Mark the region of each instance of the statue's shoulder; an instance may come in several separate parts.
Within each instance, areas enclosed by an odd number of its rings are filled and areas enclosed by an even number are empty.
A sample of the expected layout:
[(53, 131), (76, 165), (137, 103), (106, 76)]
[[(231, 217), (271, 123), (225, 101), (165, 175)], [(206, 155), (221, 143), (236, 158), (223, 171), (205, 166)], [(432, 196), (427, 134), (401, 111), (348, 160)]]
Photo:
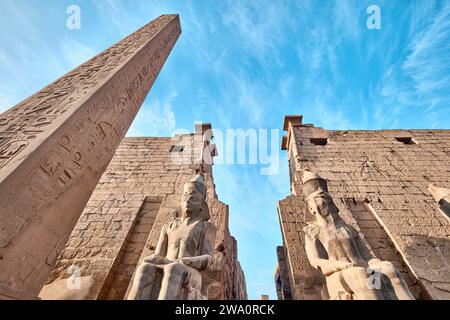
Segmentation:
[(206, 229), (207, 228), (216, 228), (215, 224), (213, 223), (209, 220), (204, 220), (203, 223)]
[(313, 239), (318, 237), (320, 233), (320, 227), (312, 224), (305, 226), (304, 229), (305, 235), (309, 237), (309, 238), (313, 238)]

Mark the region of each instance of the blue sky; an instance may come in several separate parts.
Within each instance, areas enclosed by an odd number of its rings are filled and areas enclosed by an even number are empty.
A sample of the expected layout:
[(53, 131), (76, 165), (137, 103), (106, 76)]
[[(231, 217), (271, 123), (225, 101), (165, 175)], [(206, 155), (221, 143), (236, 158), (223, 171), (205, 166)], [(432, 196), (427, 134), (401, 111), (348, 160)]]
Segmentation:
[[(156, 17), (164, 13), (178, 13), (181, 17), (183, 33), (129, 132), (129, 136), (170, 136), (176, 128), (192, 130), (194, 121), (212, 122), (214, 129), (281, 129), (284, 114), (303, 114), (305, 122), (332, 129), (450, 128), (450, 0), (419, 0), (371, 1), (321, 0), (270, 1), (260, 0), (221, 1), (87, 0), (0, 0), (0, 112), (4, 111)], [(230, 205), (230, 227), (239, 244), (239, 256), (246, 275), (250, 299), (258, 299), (262, 293), (275, 298), (273, 275), (276, 262), (275, 247), (281, 243), (276, 207), (278, 201), (289, 194), (289, 181), (286, 155), (280, 151), (280, 169), (277, 175), (265, 176), (260, 174), (260, 165), (217, 165), (214, 170), (219, 199)], [(370, 30), (366, 27), (367, 7), (375, 3), (381, 8), (382, 30)], [(81, 7), (81, 30), (66, 29), (66, 9), (71, 3)]]

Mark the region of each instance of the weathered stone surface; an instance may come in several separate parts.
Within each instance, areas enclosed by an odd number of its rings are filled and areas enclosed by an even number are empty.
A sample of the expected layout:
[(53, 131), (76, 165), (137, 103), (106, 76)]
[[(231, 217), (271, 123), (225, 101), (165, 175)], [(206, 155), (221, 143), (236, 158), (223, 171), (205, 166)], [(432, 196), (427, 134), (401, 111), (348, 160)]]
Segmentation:
[(59, 253), (63, 248), (88, 199), (139, 109), (155, 80), (181, 32), (178, 15), (166, 15), (160, 17), (107, 50), (88, 61), (0, 116), (0, 246), (0, 284), (29, 295), (37, 295), (49, 273)]
[(277, 252), (278, 264), (276, 268), (275, 275), (275, 280), (278, 300), (292, 300), (291, 291), (291, 284), (288, 273), (289, 271), (287, 264), (286, 255), (286, 249), (281, 246), (277, 247)]
[[(234, 238), (230, 235), (228, 225), (228, 206), (219, 201), (215, 192), (211, 165), (202, 160), (203, 143), (209, 144), (203, 130), (199, 128), (196, 134), (181, 135), (174, 138), (125, 138), (99, 182), (75, 228), (71, 235), (66, 249), (62, 252), (45, 288), (40, 295), (43, 299), (58, 298), (47, 293), (53, 292), (58, 283), (66, 281), (71, 276), (67, 272), (71, 265), (77, 265), (81, 271), (81, 277), (92, 277), (92, 282), (81, 299), (125, 299), (128, 295), (135, 271), (145, 258), (154, 253), (160, 234), (162, 226), (173, 219), (177, 212), (184, 184), (198, 173), (203, 173), (207, 187), (207, 201), (211, 215), (211, 221), (217, 229), (214, 247), (214, 257), (210, 268), (202, 272), (203, 284), (208, 299), (247, 299), (245, 279), (237, 257), (237, 244)], [(59, 293), (59, 297), (67, 298), (71, 291), (66, 288)], [(184, 151), (173, 153), (174, 146), (179, 146)], [(130, 257), (130, 252), (137, 254)]]
[(290, 277), (293, 284), (292, 292), (294, 299), (304, 299), (306, 279), (310, 279), (315, 286), (320, 282), (306, 258), (303, 246), (304, 235), (303, 230), (308, 213), (301, 201), (302, 186), (301, 173), (307, 169), (317, 173), (329, 181), (329, 190), (345, 222), (356, 229), (374, 257), (392, 262), (395, 267), (401, 271), (416, 298), (450, 299), (450, 220), (427, 188), (432, 184), (442, 187), (450, 186), (450, 130), (428, 130), (330, 131), (302, 123), (298, 115), (296, 121), (286, 120), (287, 136), (282, 147), (288, 151), (291, 179), (291, 196), (279, 203), (279, 213), (286, 250)]

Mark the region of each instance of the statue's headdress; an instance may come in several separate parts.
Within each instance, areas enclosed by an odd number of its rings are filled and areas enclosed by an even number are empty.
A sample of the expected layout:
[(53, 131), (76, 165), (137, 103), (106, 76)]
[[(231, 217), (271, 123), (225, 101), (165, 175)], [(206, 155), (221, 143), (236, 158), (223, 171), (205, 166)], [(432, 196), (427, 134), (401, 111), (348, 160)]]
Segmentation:
[(191, 183), (195, 185), (196, 190), (198, 190), (202, 195), (204, 199), (206, 199), (207, 193), (207, 189), (204, 178), (203, 174), (199, 174), (197, 175), (188, 182)]
[(203, 174), (197, 174), (197, 175), (187, 182), (187, 184), (191, 184), (194, 185), (195, 190), (196, 190), (202, 195), (203, 199), (203, 204), (201, 209), (200, 210), (200, 218), (204, 220), (208, 220), (211, 218), (209, 209), (208, 205), (206, 201), (207, 193), (207, 188)]
[(306, 170), (303, 171), (302, 180), (303, 185), (309, 181), (314, 180), (324, 180), (323, 178), (316, 173)]
[(328, 192), (328, 189), (327, 180), (322, 177), (316, 173), (312, 172), (308, 170), (304, 170), (302, 176), (302, 178), (303, 192), (305, 196), (309, 196), (312, 192), (318, 191), (320, 189), (324, 191), (324, 192)]
[(441, 201), (442, 200), (447, 197), (450, 196), (450, 189), (436, 186), (437, 185), (432, 184), (430, 185), (429, 185), (428, 189), (432, 195), (436, 202), (440, 203)]

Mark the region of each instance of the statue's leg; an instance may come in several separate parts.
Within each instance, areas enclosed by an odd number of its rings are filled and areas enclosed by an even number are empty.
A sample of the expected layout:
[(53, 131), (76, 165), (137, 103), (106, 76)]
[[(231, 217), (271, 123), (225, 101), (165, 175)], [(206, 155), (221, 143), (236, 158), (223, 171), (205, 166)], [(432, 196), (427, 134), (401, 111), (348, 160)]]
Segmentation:
[(207, 297), (203, 296), (202, 293), (202, 278), (201, 273), (197, 270), (191, 267), (189, 267), (190, 271), (189, 280), (189, 288), (187, 296), (187, 300), (207, 300)]
[(182, 295), (182, 291), (183, 287), (189, 280), (189, 268), (181, 263), (176, 262), (164, 266), (164, 274), (163, 279), (161, 285), (161, 289), (157, 300), (178, 300), (183, 299)]
[(353, 300), (353, 294), (350, 290), (345, 284), (343, 280), (340, 272), (336, 272), (326, 277), (326, 290), (328, 294), (324, 296), (324, 299), (329, 300)]
[(414, 297), (411, 292), (408, 286), (401, 275), (391, 262), (387, 261), (382, 261), (377, 260), (373, 261), (368, 262), (372, 268), (380, 270), (380, 273), (384, 274), (388, 278), (393, 289), (395, 294), (396, 298), (400, 300), (414, 300)]
[(362, 267), (356, 267), (352, 268), (346, 269), (340, 272), (342, 284), (347, 287), (353, 294), (355, 300), (382, 300), (384, 299), (382, 294), (376, 290), (369, 287), (369, 279), (368, 274), (366, 269)]
[(135, 280), (134, 278), (133, 285), (127, 299), (130, 300), (152, 300), (152, 291), (157, 271), (157, 266), (149, 263), (142, 263), (136, 271)]

